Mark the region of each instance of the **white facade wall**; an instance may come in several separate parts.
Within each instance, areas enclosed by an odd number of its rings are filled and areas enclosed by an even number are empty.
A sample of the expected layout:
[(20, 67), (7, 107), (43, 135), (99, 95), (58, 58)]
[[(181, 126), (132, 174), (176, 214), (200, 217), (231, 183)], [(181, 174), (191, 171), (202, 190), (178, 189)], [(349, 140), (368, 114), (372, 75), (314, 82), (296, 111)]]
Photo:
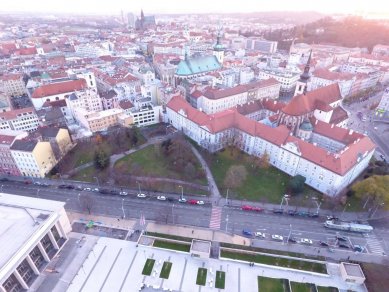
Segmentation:
[(24, 131), (31, 132), (36, 130), (37, 129), (39, 125), (39, 121), (38, 117), (35, 112), (25, 112), (27, 113), (22, 113), (17, 117), (15, 119), (5, 120), (1, 120), (0, 118), (0, 130), (5, 130)]
[(293, 92), (298, 80), (299, 80), (299, 76), (298, 74), (290, 73), (278, 73), (274, 71), (263, 71), (261, 70), (258, 75), (259, 79), (264, 79), (264, 80), (272, 78), (276, 79), (280, 84), (280, 92)]
[(355, 166), (344, 175), (341, 176), (302, 157), (300, 152), (294, 143), (289, 143), (279, 146), (271, 143), (259, 137), (253, 136), (239, 130), (230, 129), (221, 133), (213, 134), (191, 121), (186, 117), (184, 112), (178, 113), (167, 107), (167, 112), (168, 122), (177, 129), (181, 131), (202, 146), (211, 151), (216, 151), (223, 147), (222, 143), (225, 141), (222, 137), (234, 131), (238, 131), (240, 142), (240, 148), (247, 153), (251, 155), (260, 156), (266, 153), (269, 155), (269, 163), (288, 174), (292, 176), (299, 174), (306, 178), (306, 184), (328, 195), (333, 196), (337, 194), (352, 182), (367, 166), (374, 152), (366, 153)]
[(225, 110), (241, 104), (247, 103), (247, 92), (237, 94), (233, 95), (223, 98), (215, 99), (209, 99), (203, 96), (201, 96), (198, 100), (198, 106), (199, 110), (201, 108), (203, 112), (208, 113), (206, 114), (211, 114)]

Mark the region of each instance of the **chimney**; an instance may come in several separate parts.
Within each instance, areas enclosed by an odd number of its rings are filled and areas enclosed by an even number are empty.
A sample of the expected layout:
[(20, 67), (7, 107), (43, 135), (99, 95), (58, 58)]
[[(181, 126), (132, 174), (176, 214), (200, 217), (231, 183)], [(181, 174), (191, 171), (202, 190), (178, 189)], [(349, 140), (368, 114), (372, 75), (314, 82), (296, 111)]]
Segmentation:
[(331, 130), (334, 126), (334, 124), (331, 124)]
[(353, 130), (351, 129), (350, 128), (349, 135), (352, 135), (353, 134)]

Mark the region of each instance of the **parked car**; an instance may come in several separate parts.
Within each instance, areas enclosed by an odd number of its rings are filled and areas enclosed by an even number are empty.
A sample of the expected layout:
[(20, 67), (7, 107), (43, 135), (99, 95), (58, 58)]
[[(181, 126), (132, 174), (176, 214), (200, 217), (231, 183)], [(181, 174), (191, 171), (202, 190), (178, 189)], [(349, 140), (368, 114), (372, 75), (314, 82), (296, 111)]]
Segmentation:
[(296, 210), (288, 210), (288, 215), (294, 216), (298, 213), (297, 212)]
[(304, 211), (298, 211), (297, 215), (303, 217), (307, 217), (308, 216), (308, 212)]
[(249, 205), (243, 205), (241, 208), (242, 210), (247, 211), (251, 211), (253, 207)]
[(243, 235), (251, 237), (253, 236), (253, 233), (249, 230), (244, 229), (243, 232), (242, 230)]
[(283, 214), (283, 209), (273, 209), (273, 213), (278, 214)]
[(363, 246), (359, 245), (354, 245), (353, 248), (354, 251), (359, 252), (364, 252), (365, 248)]
[(32, 184), (32, 181), (30, 180), (24, 180), (24, 184)]
[(110, 192), (110, 190), (106, 189), (100, 189), (99, 193), (100, 192), (102, 194), (109, 194)]
[(127, 196), (128, 194), (128, 192), (122, 191), (120, 191), (119, 195), (122, 196)]
[(308, 216), (312, 218), (316, 218), (320, 216), (319, 215), (318, 213), (308, 213)]
[(139, 198), (146, 198), (146, 195), (142, 193), (138, 193), (137, 196)]
[(204, 205), (204, 201), (200, 200), (198, 200), (196, 204), (199, 205)]
[(348, 238), (344, 236), (341, 236), (337, 235), (336, 238), (339, 242), (340, 241), (347, 242), (348, 240)]
[(297, 239), (293, 237), (289, 237), (288, 240), (288, 242), (293, 243), (297, 243)]
[(273, 240), (279, 241), (283, 241), (283, 236), (274, 234), (274, 235), (271, 236)]
[(171, 197), (167, 197), (167, 201), (170, 202), (174, 202), (175, 200), (175, 199)]
[(88, 187), (87, 187), (82, 190), (86, 191), (92, 191), (92, 189)]
[(319, 242), (321, 246), (328, 247), (329, 245), (327, 242), (321, 241)]
[(111, 190), (110, 193), (112, 195), (120, 195), (120, 192), (116, 190)]
[(159, 196), (158, 195), (157, 200), (163, 201), (166, 201), (166, 197), (164, 196)]
[(66, 185), (66, 189), (70, 189), (68, 190), (73, 189), (76, 188), (72, 185)]
[(329, 216), (327, 216), (327, 220), (339, 220), (339, 218), (335, 216), (331, 215)]
[(179, 198), (178, 202), (179, 201), (181, 203), (185, 203), (188, 201), (184, 198)]
[(189, 202), (187, 203), (194, 205), (198, 204), (197, 203), (197, 200), (192, 199), (187, 201)]
[(344, 243), (340, 243), (337, 245), (341, 248), (350, 249), (350, 246), (347, 244)]
[(67, 187), (67, 185), (65, 184), (62, 184), (58, 185), (58, 188), (61, 189), (66, 189)]
[(3, 182), (9, 181), (9, 179), (5, 177), (1, 178), (0, 177), (0, 181)]
[(255, 237), (263, 238), (267, 237), (265, 235), (265, 233), (259, 232), (255, 232)]
[(81, 186), (77, 186), (76, 185), (75, 190), (80, 190), (81, 191), (85, 189)]
[(99, 188), (92, 188), (92, 191), (97, 192), (99, 192)]
[(305, 238), (301, 238), (301, 241), (299, 241), (303, 244), (312, 245), (313, 243), (311, 239)]

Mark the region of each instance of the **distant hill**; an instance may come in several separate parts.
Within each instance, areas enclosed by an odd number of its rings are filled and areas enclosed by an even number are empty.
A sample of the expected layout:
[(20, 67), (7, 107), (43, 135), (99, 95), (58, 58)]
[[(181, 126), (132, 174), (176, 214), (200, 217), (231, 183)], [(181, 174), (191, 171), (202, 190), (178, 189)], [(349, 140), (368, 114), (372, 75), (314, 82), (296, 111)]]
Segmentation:
[(329, 17), (327, 17), (305, 25), (300, 25), (288, 30), (276, 30), (267, 32), (263, 35), (266, 39), (279, 41), (282, 49), (288, 49), (288, 45), (290, 46), (292, 39), (296, 39), (296, 42), (313, 43), (329, 43), (349, 47), (362, 47), (367, 48), (370, 50), (377, 44), (384, 44), (389, 45), (389, 27), (386, 22), (372, 20), (368, 20), (358, 17), (348, 17), (341, 20), (335, 20)]

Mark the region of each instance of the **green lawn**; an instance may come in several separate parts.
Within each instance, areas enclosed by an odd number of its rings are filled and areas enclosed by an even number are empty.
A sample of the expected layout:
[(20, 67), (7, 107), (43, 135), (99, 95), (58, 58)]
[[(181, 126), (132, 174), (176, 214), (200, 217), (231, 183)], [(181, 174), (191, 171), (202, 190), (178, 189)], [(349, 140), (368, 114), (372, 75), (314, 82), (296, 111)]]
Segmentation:
[[(230, 198), (254, 201), (258, 201), (272, 203), (279, 203), (282, 195), (285, 194), (290, 178), (290, 176), (271, 166), (266, 169), (255, 169), (252, 162), (253, 157), (235, 150), (232, 156), (230, 150), (225, 150), (214, 155), (210, 164), (211, 170), (222, 195), (226, 196), (226, 188), (224, 185), (224, 179), (229, 168), (233, 165), (244, 165), (247, 171), (247, 176), (240, 187), (230, 190), (229, 196)], [(321, 194), (306, 185), (304, 195), (316, 196)]]
[(149, 275), (147, 276), (151, 275), (155, 262), (155, 259), (150, 259), (150, 258), (146, 260), (144, 267), (142, 271), (143, 276), (144, 275)]
[(226, 273), (223, 271), (216, 271), (215, 288), (224, 289), (225, 287), (225, 277)]
[(311, 284), (295, 282), (290, 282), (291, 284), (292, 292), (311, 292)]
[(265, 277), (258, 277), (258, 291), (261, 292), (284, 292), (283, 283), (282, 279), (269, 278)]
[(198, 268), (198, 271), (196, 280), (196, 284), (199, 285), (205, 286), (206, 282), (207, 274), (207, 269), (203, 268)]
[(170, 262), (164, 262), (164, 263), (161, 270), (160, 277), (161, 278), (168, 279), (169, 277), (172, 265), (172, 263)]
[(177, 240), (183, 241), (192, 242), (192, 238), (185, 237), (173, 235), (160, 233), (154, 232), (147, 232), (147, 235), (152, 236), (163, 238)]
[(223, 250), (222, 249), (221, 254), (222, 258), (223, 257), (245, 261), (249, 262), (253, 262), (277, 266), (290, 268), (300, 270), (310, 271), (325, 274), (327, 273), (326, 268), (324, 264), (314, 263), (302, 260), (287, 259), (269, 255), (263, 255), (244, 253), (240, 253)]
[(333, 287), (328, 287), (316, 286), (317, 290), (317, 292), (338, 292), (339, 290), (337, 288)]
[[(115, 170), (125, 173), (130, 173), (137, 176), (146, 176), (163, 177), (172, 178), (191, 181), (191, 182), (206, 185), (207, 181), (205, 175), (200, 179), (195, 177), (191, 177), (183, 171), (175, 171), (168, 167), (169, 161), (164, 154), (157, 154), (156, 147), (160, 147), (157, 145), (152, 145), (147, 147), (136, 152), (126, 156), (117, 161), (114, 166)], [(200, 164), (196, 158), (196, 163), (195, 167), (197, 171), (203, 172)], [(192, 154), (194, 158), (194, 154), (192, 153)]]
[(190, 245), (188, 244), (189, 245), (178, 243), (170, 242), (159, 240), (154, 240), (153, 246), (167, 249), (175, 250), (179, 251), (188, 252), (190, 251)]

